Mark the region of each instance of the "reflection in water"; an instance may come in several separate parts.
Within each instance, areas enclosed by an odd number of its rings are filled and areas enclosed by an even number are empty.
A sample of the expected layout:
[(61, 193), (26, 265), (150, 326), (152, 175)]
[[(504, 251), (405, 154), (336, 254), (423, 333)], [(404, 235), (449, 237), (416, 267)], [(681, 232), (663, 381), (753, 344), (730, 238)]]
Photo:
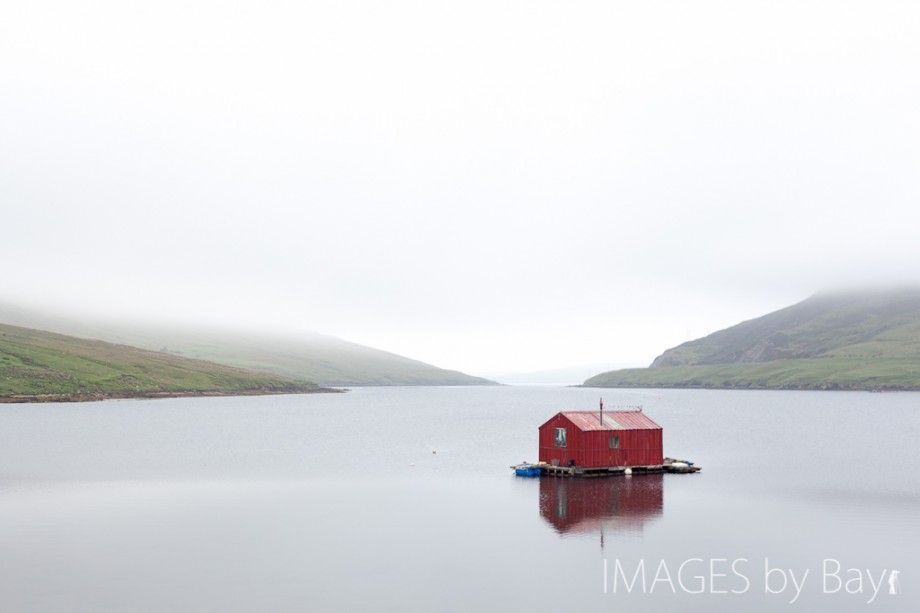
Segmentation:
[(540, 514), (559, 534), (578, 533), (597, 534), (623, 532), (641, 532), (645, 522), (661, 516), (663, 507), (663, 474), (626, 477), (586, 479), (541, 477), (540, 482)]

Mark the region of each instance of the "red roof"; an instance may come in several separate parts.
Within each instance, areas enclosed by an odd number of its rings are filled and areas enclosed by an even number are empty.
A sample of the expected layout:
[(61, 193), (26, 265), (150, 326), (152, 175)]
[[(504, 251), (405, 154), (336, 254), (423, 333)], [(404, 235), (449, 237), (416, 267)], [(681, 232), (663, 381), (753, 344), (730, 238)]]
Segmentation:
[(583, 431), (610, 430), (659, 430), (662, 428), (640, 411), (604, 411), (603, 416), (603, 423), (601, 423), (599, 411), (564, 411), (560, 413), (567, 418), (577, 427)]

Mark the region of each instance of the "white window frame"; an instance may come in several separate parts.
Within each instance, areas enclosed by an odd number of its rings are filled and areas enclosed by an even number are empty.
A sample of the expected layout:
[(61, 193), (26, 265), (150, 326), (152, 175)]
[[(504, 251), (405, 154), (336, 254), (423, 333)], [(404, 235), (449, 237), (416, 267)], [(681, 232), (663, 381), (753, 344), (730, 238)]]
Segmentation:
[(556, 448), (567, 448), (567, 432), (566, 428), (555, 428), (554, 439)]

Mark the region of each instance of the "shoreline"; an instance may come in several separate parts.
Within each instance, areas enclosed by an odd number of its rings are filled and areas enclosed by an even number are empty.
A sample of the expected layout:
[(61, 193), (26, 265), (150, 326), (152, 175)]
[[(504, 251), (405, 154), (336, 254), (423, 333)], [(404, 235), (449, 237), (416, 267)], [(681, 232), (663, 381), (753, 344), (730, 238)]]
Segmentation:
[(324, 393), (343, 393), (347, 390), (337, 388), (321, 387), (314, 388), (272, 388), (213, 390), (138, 391), (77, 393), (43, 394), (0, 396), (0, 404), (62, 403), (75, 402), (91, 402), (120, 399), (147, 399), (197, 397), (222, 397), (307, 394)]
[(591, 385), (579, 384), (571, 387), (602, 389), (693, 389), (721, 391), (804, 391), (827, 392), (856, 392), (879, 393), (915, 392), (920, 391), (920, 387), (870, 387), (816, 386), (725, 386), (656, 384), (627, 384), (605, 385)]

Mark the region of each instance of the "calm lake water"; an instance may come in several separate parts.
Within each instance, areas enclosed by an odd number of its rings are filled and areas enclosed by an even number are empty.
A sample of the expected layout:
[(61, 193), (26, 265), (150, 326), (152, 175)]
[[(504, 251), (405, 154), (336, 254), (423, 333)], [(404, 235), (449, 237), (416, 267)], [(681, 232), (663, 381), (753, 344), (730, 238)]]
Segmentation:
[[(485, 387), (481, 388), (362, 388), (336, 395), (182, 399), (50, 405), (0, 405), (0, 611), (548, 611), (920, 611), (920, 477), (916, 445), (920, 437), (920, 394), (611, 390), (541, 387)], [(593, 409), (602, 395), (606, 406), (638, 404), (664, 428), (665, 454), (692, 459), (704, 467), (700, 474), (629, 477), (583, 481), (513, 478), (509, 464), (537, 458), (537, 427), (559, 410)]]

